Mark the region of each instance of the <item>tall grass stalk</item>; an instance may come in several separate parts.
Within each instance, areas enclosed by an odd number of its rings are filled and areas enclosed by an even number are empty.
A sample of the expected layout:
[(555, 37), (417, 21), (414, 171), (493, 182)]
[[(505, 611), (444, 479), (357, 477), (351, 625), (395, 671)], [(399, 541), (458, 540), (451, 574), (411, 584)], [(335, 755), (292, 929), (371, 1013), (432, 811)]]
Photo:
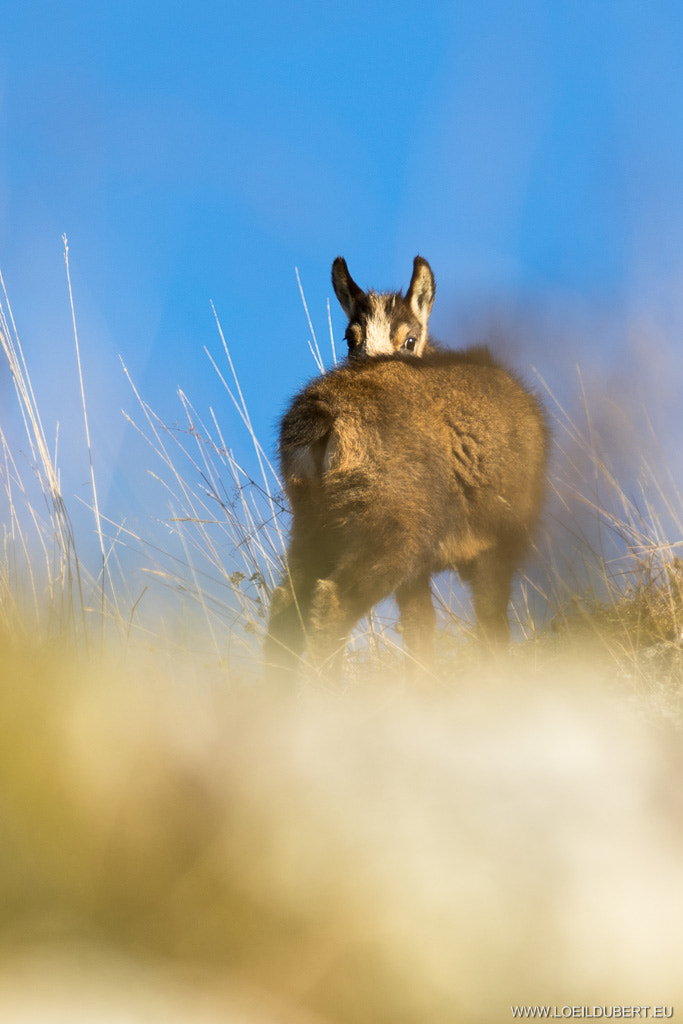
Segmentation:
[(100, 642), (103, 643), (105, 618), (105, 593), (107, 570), (107, 557), (105, 548), (95, 475), (82, 366), (71, 279), (69, 257), (69, 250), (67, 237), (65, 233), (62, 238), (64, 249), (64, 253), (69, 299), (72, 321), (82, 409), (86, 444), (88, 456), (93, 502), (93, 510), (101, 557), (100, 586)]
[[(30, 519), (35, 529), (45, 561), (48, 606), (49, 630), (77, 634), (87, 643), (86, 613), (83, 584), (72, 522), (62, 492), (55, 457), (50, 451), (2, 274), (0, 273), (2, 296), (0, 300), (0, 343), (7, 360), (31, 456), (31, 466), (47, 509), (49, 527), (45, 527), (30, 502), (26, 501)], [(16, 462), (8, 448), (4, 433), (2, 439), (6, 468), (5, 489), (8, 497), (10, 529), (27, 555), (26, 564), (35, 609), (40, 586), (26, 535), (19, 524), (19, 511), (13, 497), (17, 490), (27, 499)]]
[[(299, 273), (298, 268), (295, 268), (296, 277), (300, 295), (311, 335), (311, 337), (308, 341), (309, 348), (313, 357), (319, 373), (323, 374), (325, 370), (324, 364), (313, 325), (310, 315)], [(333, 353), (334, 351), (334, 343), (332, 339)]]

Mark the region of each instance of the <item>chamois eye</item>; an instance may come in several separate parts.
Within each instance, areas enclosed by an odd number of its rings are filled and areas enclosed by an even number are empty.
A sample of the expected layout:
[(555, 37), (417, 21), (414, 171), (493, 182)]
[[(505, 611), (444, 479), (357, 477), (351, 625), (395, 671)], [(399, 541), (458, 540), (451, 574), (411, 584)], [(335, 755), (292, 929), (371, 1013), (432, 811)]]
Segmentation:
[(416, 337), (409, 337), (403, 344), (403, 349), (410, 352), (414, 351), (416, 344)]

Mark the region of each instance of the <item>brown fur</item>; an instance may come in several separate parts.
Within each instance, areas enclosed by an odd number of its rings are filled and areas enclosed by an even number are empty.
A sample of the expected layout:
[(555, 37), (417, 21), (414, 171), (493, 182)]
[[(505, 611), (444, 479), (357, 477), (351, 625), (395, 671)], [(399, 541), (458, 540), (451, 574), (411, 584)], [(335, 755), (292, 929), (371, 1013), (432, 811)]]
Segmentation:
[(295, 398), (281, 423), (280, 456), (284, 485), (293, 515), (287, 577), (273, 595), (265, 657), (268, 664), (293, 668), (307, 643), (312, 662), (322, 668), (340, 656), (350, 629), (378, 602), (394, 592), (399, 605), (405, 648), (421, 662), (429, 662), (435, 625), (430, 586), (431, 574), (454, 568), (471, 585), (479, 630), (486, 640), (505, 640), (509, 635), (507, 614), (512, 578), (527, 548), (543, 500), (548, 434), (540, 402), (483, 348), (463, 352), (430, 351), (421, 359), (399, 355), (355, 360), (313, 381)]

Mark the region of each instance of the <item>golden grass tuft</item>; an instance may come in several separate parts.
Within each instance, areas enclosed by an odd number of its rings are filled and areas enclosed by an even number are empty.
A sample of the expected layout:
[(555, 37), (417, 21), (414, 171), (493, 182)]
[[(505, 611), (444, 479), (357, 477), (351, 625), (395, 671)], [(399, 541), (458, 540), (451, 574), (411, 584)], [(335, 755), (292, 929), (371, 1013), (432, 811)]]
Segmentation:
[[(422, 699), (387, 682), (339, 696), (262, 687), (217, 691), (202, 686), (202, 668), (188, 669), (182, 686), (170, 686), (163, 665), (84, 659), (63, 645), (21, 649), (4, 643), (0, 727), (0, 798), (3, 838), (0, 848), (0, 945), (4, 960), (35, 974), (47, 962), (49, 979), (67, 978), (86, 1006), (117, 970), (130, 979), (130, 1013), (141, 991), (171, 998), (177, 984), (229, 1015), (236, 1002), (245, 1021), (273, 1020), (348, 1022), (508, 1019), (510, 1004), (635, 1002), (646, 998), (674, 1004), (682, 994), (679, 966), (681, 812), (677, 781), (681, 755), (675, 730), (649, 720), (642, 707), (613, 694), (599, 671), (579, 659), (541, 667), (519, 662), (493, 674), (474, 669), (449, 691)], [(81, 958), (94, 964), (92, 975), (75, 974)], [(4, 1018), (2, 974), (0, 970), (0, 1017)]]

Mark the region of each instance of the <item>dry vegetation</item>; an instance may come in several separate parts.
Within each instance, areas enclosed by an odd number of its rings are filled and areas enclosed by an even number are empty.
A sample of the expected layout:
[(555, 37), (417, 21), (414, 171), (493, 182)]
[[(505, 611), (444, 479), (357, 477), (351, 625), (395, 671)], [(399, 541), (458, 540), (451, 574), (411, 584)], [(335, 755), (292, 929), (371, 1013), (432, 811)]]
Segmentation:
[[(6, 298), (0, 329), (31, 451), (30, 481), (0, 431), (0, 474), (6, 509), (0, 564), (0, 1020), (35, 1021), (356, 1024), (510, 1020), (510, 1004), (681, 1006), (680, 942), (683, 815), (680, 796), (683, 593), (680, 499), (644, 467), (637, 497), (626, 496), (607, 463), (556, 404), (557, 467), (538, 556), (518, 590), (514, 613), (518, 641), (505, 661), (481, 664), (456, 590), (440, 582), (439, 676), (429, 694), (406, 691), (397, 668), (396, 638), (379, 613), (355, 636), (346, 691), (271, 689), (259, 680), (258, 653), (270, 591), (281, 570), (286, 522), (275, 473), (257, 440), (235, 375), (226, 378), (260, 474), (247, 475), (211, 412), (207, 426), (182, 394), (185, 427), (169, 429), (139, 394), (136, 428), (150, 445), (150, 466), (175, 507), (168, 546), (116, 524), (93, 502), (101, 556), (96, 567), (84, 566)], [(183, 613), (158, 629), (138, 614), (141, 586), (183, 596)], [(136, 586), (118, 566), (122, 550), (136, 553), (145, 582)]]

